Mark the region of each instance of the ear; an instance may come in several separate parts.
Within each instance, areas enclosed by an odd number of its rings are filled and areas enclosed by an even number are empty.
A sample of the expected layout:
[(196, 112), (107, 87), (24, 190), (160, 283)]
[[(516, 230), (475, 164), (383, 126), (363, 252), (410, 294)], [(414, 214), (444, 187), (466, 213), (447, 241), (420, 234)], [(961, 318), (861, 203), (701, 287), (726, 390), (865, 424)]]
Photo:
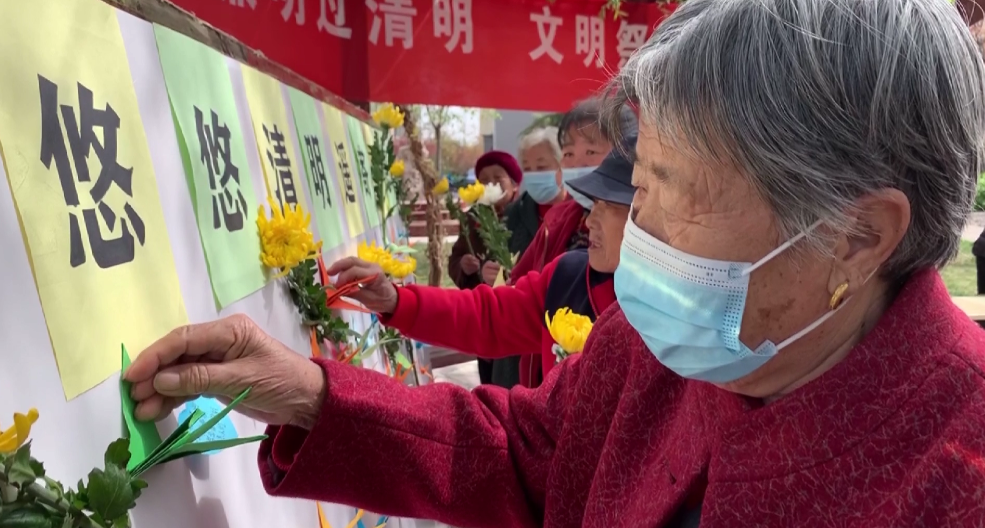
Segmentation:
[(908, 229), (910, 221), (910, 202), (901, 190), (887, 188), (868, 194), (855, 202), (853, 214), (851, 219), (854, 225), (850, 231), (839, 236), (835, 248), (835, 258), (828, 286), (831, 294), (842, 284), (849, 283), (844, 297), (852, 295), (860, 289), (869, 277), (885, 263), (894, 253)]

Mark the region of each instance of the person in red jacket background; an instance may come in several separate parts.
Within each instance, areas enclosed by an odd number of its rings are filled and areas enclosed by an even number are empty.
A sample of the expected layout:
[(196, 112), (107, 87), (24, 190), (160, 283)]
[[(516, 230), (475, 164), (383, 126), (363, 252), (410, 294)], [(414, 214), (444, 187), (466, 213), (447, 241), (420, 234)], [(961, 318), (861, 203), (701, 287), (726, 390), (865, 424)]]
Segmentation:
[[(532, 271), (540, 271), (564, 252), (587, 247), (589, 230), (586, 223), (591, 203), (571, 189), (570, 180), (584, 173), (585, 169), (597, 166), (614, 149), (607, 137), (613, 135), (600, 122), (600, 99), (590, 98), (578, 103), (562, 117), (557, 134), (562, 153), (561, 163), (562, 173), (558, 185), (556, 202), (545, 214), (542, 222), (526, 252), (521, 255), (512, 272), (511, 281), (516, 282)], [(545, 375), (539, 354), (523, 354), (516, 363), (520, 378), (536, 386)], [(628, 106), (621, 110), (618, 124), (619, 134), (624, 137), (636, 135), (636, 116)]]
[(957, 252), (985, 153), (985, 65), (958, 11), (941, 0), (765, 0), (754, 2), (691, 0), (680, 3), (621, 69), (609, 90), (613, 109), (629, 101), (641, 109), (634, 179), (636, 190), (614, 280), (617, 301), (598, 318), (582, 353), (561, 361), (537, 389), (480, 386), (472, 391), (442, 382), (412, 389), (380, 373), (325, 359), (310, 360), (277, 342), (243, 316), (181, 328), (143, 351), (123, 376), (132, 382), (138, 420), (162, 418), (185, 398), (205, 394), (230, 398), (253, 386), (239, 409), (271, 425), (256, 457), (262, 483), (270, 494), (352, 505), (395, 517), (426, 518), (472, 528), (749, 527), (974, 527), (985, 519), (985, 333), (952, 302), (939, 271)]
[[(623, 149), (613, 151), (593, 172), (570, 182), (572, 187), (595, 202), (586, 222), (590, 229), (588, 249), (571, 251), (561, 255), (538, 272), (531, 272), (511, 286), (490, 287), (483, 285), (471, 290), (455, 290), (416, 285), (398, 288), (388, 281), (375, 281), (366, 286), (361, 295), (367, 299), (366, 307), (381, 314), (381, 323), (397, 329), (410, 338), (486, 358), (501, 358), (514, 354), (518, 350), (538, 349), (536, 377), (520, 370), (520, 384), (527, 387), (540, 385), (539, 372), (550, 372), (556, 362), (552, 349), (554, 342), (545, 324), (545, 314), (552, 317), (558, 309), (567, 308), (574, 313), (587, 316), (593, 321), (615, 301), (612, 278), (619, 262), (619, 250), (634, 191), (632, 180), (633, 165), (624, 154), (635, 147), (636, 137), (626, 139)], [(352, 257), (335, 263), (326, 271), (342, 284), (383, 274), (378, 266)]]

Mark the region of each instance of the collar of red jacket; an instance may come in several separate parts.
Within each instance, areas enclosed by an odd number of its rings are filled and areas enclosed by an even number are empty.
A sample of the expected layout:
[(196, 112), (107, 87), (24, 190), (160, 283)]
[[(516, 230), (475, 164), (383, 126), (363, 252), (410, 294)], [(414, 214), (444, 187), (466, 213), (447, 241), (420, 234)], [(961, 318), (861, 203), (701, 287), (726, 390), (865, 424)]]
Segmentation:
[[(979, 329), (953, 304), (937, 270), (925, 270), (912, 277), (877, 324), (843, 361), (817, 379), (767, 406), (754, 405), (750, 400), (702, 382), (688, 381), (684, 400), (703, 408), (699, 414), (709, 419), (699, 427), (705, 434), (720, 437), (719, 450), (713, 457), (728, 460), (760, 460), (757, 464), (722, 464), (714, 480), (745, 481), (766, 479), (796, 472), (821, 463), (832, 463), (840, 455), (866, 441), (871, 446), (873, 433), (912, 400), (938, 393), (946, 399), (965, 397), (940, 369), (964, 365), (958, 372), (982, 374), (982, 359), (955, 350), (961, 337)], [(941, 432), (926, 431), (926, 440)], [(910, 441), (906, 439), (888, 440), (899, 442)], [(776, 431), (765, 436), (762, 431)]]

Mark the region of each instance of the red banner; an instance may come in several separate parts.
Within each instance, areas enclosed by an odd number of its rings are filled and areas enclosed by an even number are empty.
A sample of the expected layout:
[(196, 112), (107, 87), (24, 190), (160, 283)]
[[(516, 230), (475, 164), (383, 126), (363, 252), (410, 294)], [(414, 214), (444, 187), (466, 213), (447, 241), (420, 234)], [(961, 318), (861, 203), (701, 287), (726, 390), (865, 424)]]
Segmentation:
[(604, 2), (597, 0), (360, 0), (170, 0), (181, 7), (302, 76), (347, 99), (548, 111), (565, 111), (575, 101), (595, 93), (626, 56), (641, 45), (673, 7), (663, 4), (624, 4), (625, 17), (598, 16)]

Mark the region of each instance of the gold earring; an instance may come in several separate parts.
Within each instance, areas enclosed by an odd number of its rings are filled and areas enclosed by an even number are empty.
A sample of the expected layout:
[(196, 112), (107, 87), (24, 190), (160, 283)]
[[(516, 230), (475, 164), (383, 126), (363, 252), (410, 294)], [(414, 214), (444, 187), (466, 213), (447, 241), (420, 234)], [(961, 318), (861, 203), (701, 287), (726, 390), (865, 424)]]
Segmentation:
[(829, 306), (831, 310), (833, 310), (839, 307), (843, 301), (843, 297), (849, 286), (849, 283), (846, 281), (837, 287), (832, 296), (829, 302)]

